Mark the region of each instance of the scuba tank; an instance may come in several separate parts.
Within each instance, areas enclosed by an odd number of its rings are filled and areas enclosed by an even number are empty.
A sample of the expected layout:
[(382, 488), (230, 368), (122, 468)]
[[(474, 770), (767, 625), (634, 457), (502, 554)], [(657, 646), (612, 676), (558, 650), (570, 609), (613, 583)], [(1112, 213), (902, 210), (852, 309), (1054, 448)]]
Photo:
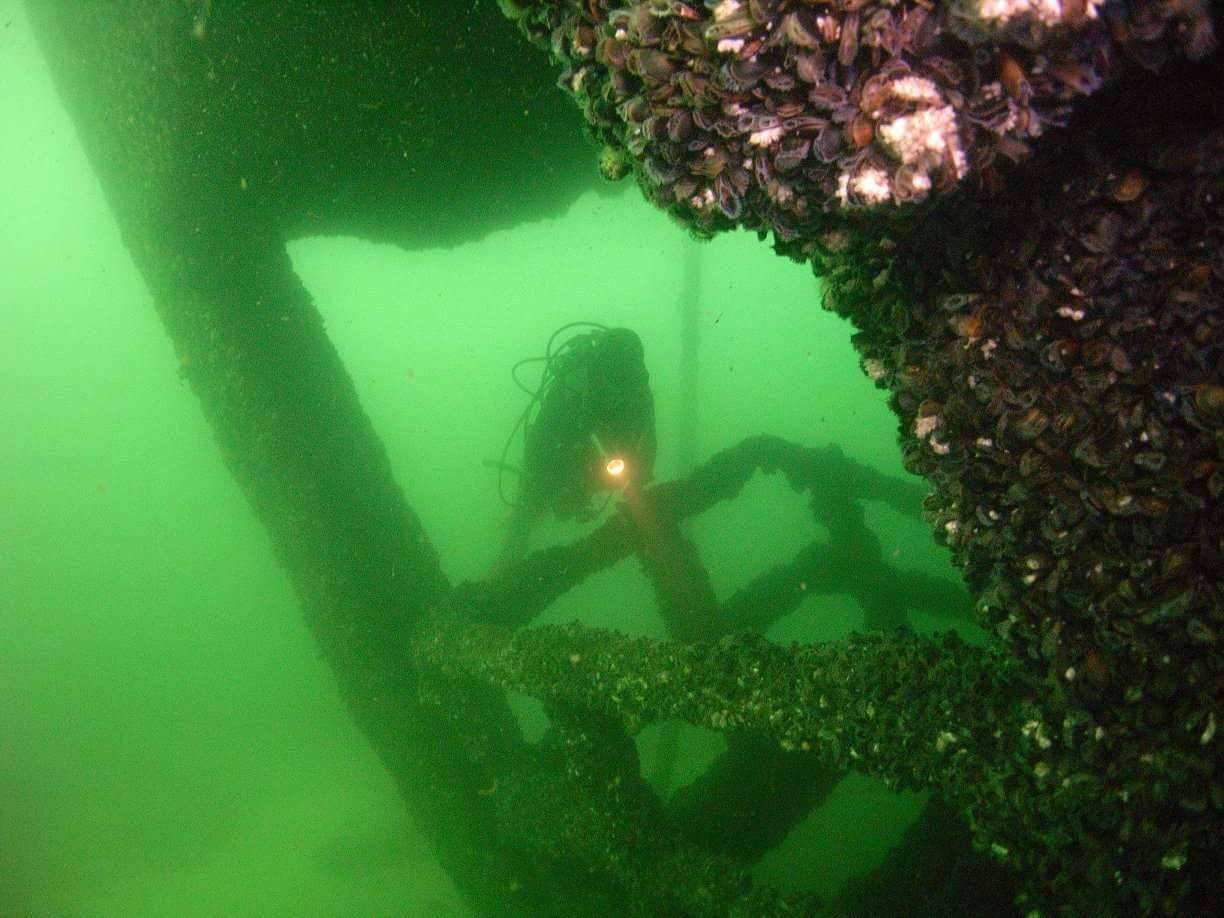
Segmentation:
[[(563, 326), (550, 337), (544, 356), (520, 361), (513, 370), (515, 382), (532, 397), (507, 441), (498, 465), (503, 499), (516, 509), (511, 526), (524, 530), (547, 511), (562, 519), (588, 520), (596, 516), (618, 490), (638, 490), (651, 479), (656, 451), (654, 407), (641, 339), (631, 330), (584, 322)], [(518, 372), (525, 364), (543, 362), (540, 384), (533, 390), (519, 381)], [(521, 430), (523, 440), (522, 463), (516, 470), (506, 464), (506, 456)], [(504, 471), (517, 470), (519, 480), (516, 498), (512, 503), (504, 494)], [(565, 332), (580, 328), (588, 329), (563, 338)]]

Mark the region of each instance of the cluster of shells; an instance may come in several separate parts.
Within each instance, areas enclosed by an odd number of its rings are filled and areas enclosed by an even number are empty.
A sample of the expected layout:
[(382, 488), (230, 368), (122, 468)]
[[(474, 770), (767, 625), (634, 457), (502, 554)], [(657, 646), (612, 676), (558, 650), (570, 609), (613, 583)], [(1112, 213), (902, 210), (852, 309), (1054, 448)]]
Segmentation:
[[(970, 202), (975, 218), (927, 224), (922, 238), (863, 232), (817, 270), (827, 274), (829, 305), (855, 322), (865, 369), (889, 394), (900, 419), (905, 464), (934, 485), (926, 509), (938, 536), (950, 546), (980, 602), (981, 617), (1050, 689), (1054, 715), (1042, 765), (1029, 778), (1046, 794), (1083, 780), (1119, 809), (1080, 829), (1075, 844), (1117, 864), (1120, 849), (1132, 852), (1105, 894), (1131, 901), (1136, 913), (1159, 912), (1182, 897), (1209, 896), (1222, 865), (1218, 834), (1224, 787), (1217, 731), (1224, 697), (1224, 275), (1224, 62), (1218, 57), (1192, 76), (1153, 77), (1101, 98), (1103, 106), (1030, 161), (1022, 188)], [(1075, 883), (1064, 857), (1030, 849), (1020, 871), (1050, 889)]]
[(1067, 120), (1075, 99), (1097, 92), (1128, 60), (1158, 67), (1173, 52), (1201, 57), (1215, 42), (1203, 0), (1103, 4), (1101, 0), (692, 0), (646, 0), (614, 8), (604, 0), (504, 0), (529, 36), (548, 45), (564, 69), (559, 85), (574, 96), (604, 148), (602, 167), (611, 178), (635, 170), (648, 197), (702, 233), (738, 226), (773, 231), (784, 244), (811, 236), (828, 212), (919, 202), (971, 180), (978, 184), (998, 182), (996, 161), (1024, 159), (1036, 137)]
[[(990, 827), (1027, 888), (1090, 913), (1207, 913), (1224, 861), (1218, 840), (1224, 785), (1217, 730), (1224, 704), (1224, 123), (1224, 61), (1215, 52), (1219, 4), (1196, 0), (653, 0), (612, 8), (603, 0), (502, 0), (532, 38), (548, 45), (564, 69), (561, 85), (576, 98), (604, 151), (606, 174), (634, 172), (649, 198), (701, 233), (740, 226), (774, 234), (780, 252), (810, 259), (826, 285), (827, 305), (854, 322), (866, 372), (891, 394), (907, 466), (932, 482), (927, 513), (979, 597), (983, 620), (1043, 681), (1047, 719), (1035, 719), (1030, 738), (1043, 760), (1013, 778), (1034, 813), (1034, 825), (1009, 825), (1001, 815)], [(1100, 810), (1040, 815), (1078, 787)], [(1179, 58), (1202, 62), (1198, 68), (1166, 65)]]
[[(914, 472), (937, 477), (943, 486), (931, 507), (938, 535), (957, 548), (971, 578), (997, 592), (987, 612), (1026, 657), (1050, 660), (1062, 681), (1078, 682), (1092, 694), (1111, 680), (1109, 660), (1159, 645), (1185, 656), (1216, 646), (1224, 629), (1224, 597), (1218, 588), (1224, 550), (1224, 174), (1174, 182), (1142, 167), (1103, 172), (1049, 193), (1050, 212), (1032, 220), (1048, 238), (1031, 242), (1030, 261), (1020, 267), (991, 263), (989, 284), (974, 285), (978, 292), (937, 296), (912, 329), (922, 340), (867, 360), (868, 371), (892, 383), (894, 406), (904, 420), (907, 464)], [(1189, 250), (1183, 244), (1187, 217), (1211, 230)], [(1215, 136), (1210, 154), (1224, 170), (1224, 136)]]

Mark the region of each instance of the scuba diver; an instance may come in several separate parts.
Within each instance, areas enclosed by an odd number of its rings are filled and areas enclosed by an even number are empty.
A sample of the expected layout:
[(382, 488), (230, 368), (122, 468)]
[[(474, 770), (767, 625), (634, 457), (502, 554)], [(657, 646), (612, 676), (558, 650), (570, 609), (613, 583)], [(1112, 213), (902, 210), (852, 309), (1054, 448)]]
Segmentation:
[[(617, 490), (633, 494), (650, 480), (656, 451), (654, 407), (641, 339), (631, 330), (578, 321), (561, 327), (550, 338), (543, 356), (520, 361), (512, 370), (514, 381), (532, 397), (507, 440), (499, 464), (499, 491), (513, 510), (498, 566), (499, 570), (525, 556), (533, 526), (549, 510), (559, 519), (590, 520), (600, 513)], [(536, 361), (544, 364), (539, 387), (533, 391), (518, 379), (518, 369)], [(506, 455), (521, 428), (524, 442), (520, 467), (506, 465)], [(518, 472), (516, 501), (506, 500), (504, 485), (505, 471)], [(590, 330), (575, 333), (557, 343), (564, 333), (581, 328)], [(601, 491), (604, 495), (601, 504), (594, 501)]]

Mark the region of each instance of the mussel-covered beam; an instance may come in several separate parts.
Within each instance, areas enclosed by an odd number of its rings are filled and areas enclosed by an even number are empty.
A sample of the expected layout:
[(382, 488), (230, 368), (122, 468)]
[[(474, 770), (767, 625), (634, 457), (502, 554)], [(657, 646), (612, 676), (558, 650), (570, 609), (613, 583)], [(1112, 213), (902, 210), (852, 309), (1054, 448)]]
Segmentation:
[[(326, 9), (327, 30), (320, 30), (301, 4), (213, 3), (213, 19), (193, 25), (189, 4), (142, 0), (110, 3), (42, 2), (28, 4), (55, 80), (175, 350), (179, 372), (197, 396), (226, 464), (266, 531), (349, 711), (384, 764), (464, 899), (476, 915), (562, 914), (547, 885), (512, 857), (496, 838), (491, 801), (477, 793), (518, 746), (519, 737), (502, 693), (470, 681), (453, 687), (447, 705), (423, 701), (415, 672), (402, 666), (398, 639), (448, 587), (426, 533), (392, 477), (390, 464), (308, 292), (295, 274), (284, 241), (307, 223), (312, 230), (361, 227), (391, 235), (395, 230), (360, 202), (393, 201), (399, 221), (412, 222), (383, 183), (365, 199), (353, 184), (388, 172), (352, 164), (374, 160), (403, 177), (400, 150), (384, 156), (377, 151), (394, 133), (364, 133), (374, 119), (398, 125), (399, 115), (379, 114), (392, 90), (409, 95), (407, 81), (379, 77), (402, 63), (394, 54), (374, 72), (372, 55), (341, 52), (327, 64), (316, 42), (349, 40), (371, 50), (406, 36), (407, 22), (374, 21), (368, 8)], [(479, 759), (467, 753), (473, 735), (482, 746)], [(273, 88), (293, 86), (289, 102)], [(325, 71), (317, 82), (300, 76)]]
[[(827, 766), (874, 775), (895, 788), (934, 789), (966, 819), (978, 846), (1014, 870), (1031, 860), (1037, 834), (1050, 858), (1074, 851), (1084, 827), (1110, 825), (1117, 819), (1118, 803), (1101, 777), (1111, 751), (1110, 732), (1082, 711), (1069, 710), (1059, 717), (1043, 706), (1036, 687), (1023, 669), (991, 652), (966, 645), (950, 634), (934, 642), (905, 632), (859, 635), (844, 643), (784, 648), (747, 633), (712, 644), (685, 644), (630, 637), (574, 624), (511, 631), (490, 625), (462, 625), (452, 619), (424, 624), (410, 650), (418, 667), (453, 676), (474, 676), (508, 690), (530, 694), (553, 706), (591, 711), (633, 731), (658, 718), (678, 718), (710, 729), (758, 733), (789, 751), (808, 753)], [(1059, 890), (1069, 900), (1075, 891)]]
[(758, 918), (814, 914), (819, 903), (811, 893), (781, 891), (753, 883), (749, 870), (754, 858), (730, 856), (718, 845), (697, 844), (675, 821), (666, 818), (657, 796), (641, 776), (636, 746), (617, 719), (561, 704), (548, 704), (551, 726), (530, 757), (494, 793), (502, 835), (515, 840), (535, 863), (582, 864), (572, 875), (585, 876), (584, 888), (572, 898), (570, 914), (681, 915), (693, 918), (719, 918), (730, 915)]
[(971, 804), (977, 788), (998, 785), (996, 762), (1031, 761), (1026, 778), (1045, 777), (1051, 769), (1037, 767), (1059, 726), (1035, 721), (1036, 710), (1023, 700), (1027, 684), (1017, 670), (990, 652), (966, 644), (949, 634), (934, 642), (908, 633), (854, 635), (847, 642), (784, 647), (747, 633), (709, 644), (687, 644), (633, 637), (574, 624), (533, 628), (514, 633), (494, 626), (451, 623), (428, 623), (413, 644), (413, 656), (420, 664), (449, 673), (476, 675), (509, 690), (526, 693), (548, 702), (592, 710), (622, 722), (632, 731), (661, 718), (678, 718), (717, 731), (749, 730), (771, 737), (782, 749), (808, 751), (832, 765), (873, 775), (898, 788), (938, 788), (951, 799)]

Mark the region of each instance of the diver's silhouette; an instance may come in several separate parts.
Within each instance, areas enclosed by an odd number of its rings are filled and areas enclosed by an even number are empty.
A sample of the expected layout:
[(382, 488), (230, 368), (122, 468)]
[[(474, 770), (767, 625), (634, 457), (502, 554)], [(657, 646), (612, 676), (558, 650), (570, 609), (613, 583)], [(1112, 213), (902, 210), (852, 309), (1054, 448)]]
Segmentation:
[[(521, 428), (524, 444), (514, 508), (498, 565), (512, 564), (526, 554), (533, 526), (548, 511), (560, 519), (588, 520), (595, 517), (616, 490), (634, 493), (651, 478), (656, 450), (654, 408), (641, 340), (632, 330), (584, 322), (564, 326), (552, 335), (544, 356), (520, 362), (515, 370), (527, 363), (541, 361), (545, 364), (538, 389), (525, 389), (533, 396), (506, 444), (499, 470), (506, 471), (505, 454)], [(579, 327), (588, 329), (555, 344), (562, 334)], [(601, 492), (606, 495), (602, 504), (594, 503)]]

